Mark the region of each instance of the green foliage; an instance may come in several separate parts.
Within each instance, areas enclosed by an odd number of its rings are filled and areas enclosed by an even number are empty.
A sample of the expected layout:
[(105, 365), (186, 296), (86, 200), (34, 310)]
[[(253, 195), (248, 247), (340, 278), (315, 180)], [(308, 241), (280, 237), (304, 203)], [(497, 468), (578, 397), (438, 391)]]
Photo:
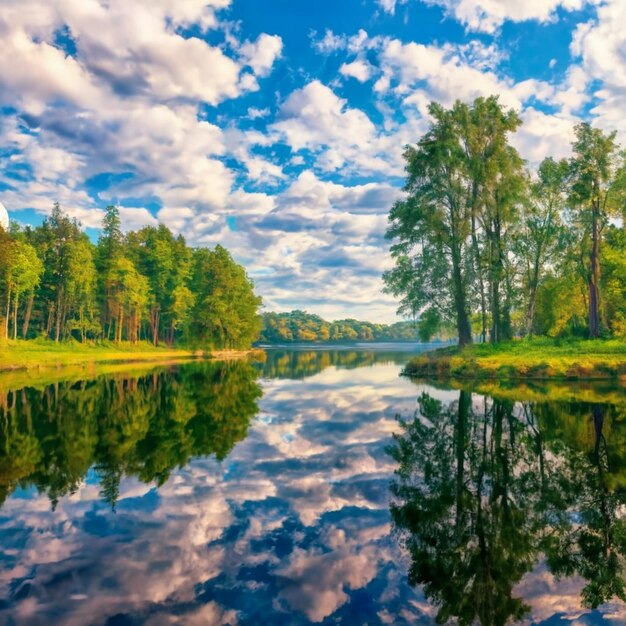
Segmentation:
[(427, 307), (433, 312), (424, 318), (427, 324), (432, 324), (434, 308), (438, 319), (456, 325), (460, 345), (472, 343), (470, 316), (475, 300), (480, 302), (484, 337), (486, 331), (488, 302), (491, 321), (491, 336), (494, 341), (511, 336), (510, 311), (511, 306), (510, 273), (507, 256), (510, 229), (517, 222), (519, 202), (525, 187), (521, 158), (508, 142), (508, 135), (522, 123), (514, 111), (504, 110), (495, 97), (477, 99), (471, 106), (458, 101), (449, 110), (433, 102), (428, 108), (433, 121), (429, 130), (416, 144), (405, 149), (407, 177), (405, 189), (408, 195), (391, 208), (386, 236), (393, 241), (391, 253), (396, 265), (383, 275), (387, 292), (401, 298), (399, 313), (416, 317)]
[(175, 237), (166, 226), (146, 227), (136, 232), (122, 233), (118, 209), (112, 205), (106, 208), (101, 236), (96, 247), (81, 230), (79, 224), (63, 214), (57, 202), (50, 216), (38, 228), (13, 228), (10, 233), (0, 232), (0, 336), (31, 338), (45, 336), (58, 341), (62, 339), (131, 341), (150, 339), (155, 346), (164, 341), (170, 346), (176, 341), (220, 348), (247, 348), (257, 338), (260, 324), (257, 311), (261, 304), (243, 268), (234, 262), (226, 250), (218, 246), (213, 251), (190, 249), (182, 236)]
[(350, 319), (338, 320), (333, 322), (329, 322), (314, 314), (296, 310), (288, 313), (266, 313), (262, 315), (263, 327), (258, 341), (271, 344), (307, 342), (317, 343), (334, 342), (408, 341), (418, 341), (417, 324), (409, 322), (400, 322), (389, 325), (366, 322)]
[(241, 265), (236, 264), (226, 249), (218, 244), (214, 250), (197, 249), (194, 253), (191, 284), (196, 295), (192, 326), (193, 332), (196, 337), (214, 347), (239, 348), (249, 347), (259, 336), (261, 322), (257, 312), (262, 303), (261, 298), (254, 294), (252, 282)]
[(619, 337), (626, 333), (626, 277), (623, 242), (616, 233), (626, 227), (626, 155), (616, 142), (616, 132), (606, 133), (583, 122), (574, 128), (573, 156), (568, 160), (545, 157), (535, 174), (524, 170), (524, 163), (508, 140), (522, 123), (517, 113), (505, 110), (494, 97), (477, 99), (471, 104), (456, 102), (449, 110), (436, 103), (430, 104), (431, 126), (424, 136), (405, 150), (407, 195), (390, 209), (387, 237), (392, 240), (391, 251), (395, 266), (383, 275), (387, 291), (400, 299), (399, 313), (422, 319), (424, 338), (433, 333), (439, 324), (455, 326), (460, 345), (468, 345), (478, 335), (481, 341), (499, 342), (517, 336), (537, 334), (559, 336), (584, 334), (594, 339), (609, 333)]

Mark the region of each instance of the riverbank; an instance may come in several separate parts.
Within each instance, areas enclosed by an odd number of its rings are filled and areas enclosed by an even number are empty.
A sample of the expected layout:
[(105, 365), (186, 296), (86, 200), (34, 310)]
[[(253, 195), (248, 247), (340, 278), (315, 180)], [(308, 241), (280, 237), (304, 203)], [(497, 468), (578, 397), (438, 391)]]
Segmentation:
[(123, 362), (132, 363), (144, 362), (179, 361), (195, 359), (207, 359), (228, 360), (250, 356), (260, 350), (224, 350), (218, 351), (181, 349), (164, 346), (154, 346), (146, 342), (131, 343), (125, 342), (118, 344), (111, 343), (83, 344), (76, 342), (63, 342), (57, 343), (45, 340), (17, 340), (0, 342), (0, 372), (27, 370), (30, 371), (86, 364)]
[(563, 340), (542, 338), (512, 341), (496, 345), (478, 344), (461, 349), (454, 347), (431, 351), (411, 359), (403, 371), (404, 375), (415, 378), (483, 380), (487, 379), (508, 380), (579, 380), (626, 379), (626, 340)]

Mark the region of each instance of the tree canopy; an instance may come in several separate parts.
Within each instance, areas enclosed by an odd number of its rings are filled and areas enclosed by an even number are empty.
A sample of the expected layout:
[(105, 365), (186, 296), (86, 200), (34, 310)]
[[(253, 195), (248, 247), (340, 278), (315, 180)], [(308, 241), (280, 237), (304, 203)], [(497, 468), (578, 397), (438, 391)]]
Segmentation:
[(573, 333), (595, 338), (608, 333), (623, 335), (626, 275), (617, 269), (625, 249), (621, 234), (626, 213), (626, 160), (614, 136), (583, 122), (575, 127), (571, 159), (556, 160), (547, 155), (534, 172), (525, 164), (510, 141), (522, 122), (516, 112), (504, 108), (494, 96), (467, 103), (457, 101), (449, 110), (436, 103), (430, 104), (431, 127), (417, 143), (406, 148), (406, 195), (391, 207), (387, 233), (395, 266), (383, 275), (386, 290), (400, 299), (399, 313), (419, 319), (422, 336), (432, 335), (444, 324), (454, 325), (461, 347), (477, 339), (495, 342), (522, 335), (543, 334), (554, 336)]
[(100, 237), (95, 245), (81, 229), (79, 223), (65, 215), (58, 203), (40, 226), (20, 228), (13, 224), (9, 232), (0, 229), (0, 334), (7, 337), (90, 340), (131, 341), (148, 340), (155, 344), (180, 342), (216, 348), (241, 348), (250, 346), (257, 337), (261, 326), (258, 311), (262, 302), (244, 268), (235, 262), (226, 249), (218, 245), (213, 250), (189, 247), (182, 236), (175, 236), (165, 225), (149, 226), (123, 234), (117, 207), (110, 206), (106, 209)]

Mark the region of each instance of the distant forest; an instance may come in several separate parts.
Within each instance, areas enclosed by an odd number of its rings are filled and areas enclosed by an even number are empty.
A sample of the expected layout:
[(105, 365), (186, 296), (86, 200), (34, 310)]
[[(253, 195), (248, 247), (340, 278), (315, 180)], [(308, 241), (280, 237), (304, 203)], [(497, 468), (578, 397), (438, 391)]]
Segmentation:
[(278, 313), (264, 313), (262, 317), (263, 325), (259, 342), (272, 344), (281, 343), (314, 342), (342, 342), (405, 341), (419, 341), (417, 324), (413, 322), (398, 322), (390, 325), (373, 323), (351, 319), (346, 319), (329, 322), (319, 316), (302, 311), (297, 310), (292, 312)]
[(8, 233), (0, 227), (0, 338), (11, 338), (118, 342), (146, 340), (155, 343), (196, 345), (208, 348), (246, 348), (257, 338), (260, 327), (259, 309), (262, 299), (254, 294), (252, 282), (241, 265), (237, 264), (226, 249), (218, 245), (213, 249), (189, 247), (182, 235), (176, 236), (164, 225), (147, 226), (137, 231), (122, 233), (119, 212), (115, 206), (107, 207), (98, 243), (93, 243), (77, 222), (64, 214), (58, 204), (40, 226), (22, 228), (12, 222)]

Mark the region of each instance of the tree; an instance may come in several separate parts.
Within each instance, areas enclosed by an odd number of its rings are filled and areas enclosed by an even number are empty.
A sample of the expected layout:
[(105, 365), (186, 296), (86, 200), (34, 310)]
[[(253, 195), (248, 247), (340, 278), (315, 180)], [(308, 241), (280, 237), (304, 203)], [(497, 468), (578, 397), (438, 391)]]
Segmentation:
[(611, 215), (623, 211), (624, 191), (626, 184), (626, 167), (623, 156), (616, 141), (616, 131), (606, 134), (601, 130), (593, 127), (588, 123), (580, 123), (575, 128), (576, 137), (573, 146), (574, 155), (570, 162), (570, 166), (572, 182), (570, 196), (570, 201), (575, 210), (581, 236), (588, 250), (588, 258), (586, 268), (586, 279), (588, 291), (588, 314), (589, 336), (594, 339), (600, 336), (602, 324), (600, 284), (601, 272), (601, 243), (604, 230)]
[(32, 294), (39, 283), (43, 270), (43, 265), (34, 247), (27, 243), (18, 240), (13, 243), (6, 279), (7, 293), (7, 336), (8, 332), (9, 309), (11, 297), (13, 298), (13, 338), (16, 339), (18, 335), (18, 315), (20, 296), (25, 293)]
[(560, 217), (565, 208), (569, 167), (567, 160), (556, 161), (550, 157), (543, 160), (539, 167), (536, 178), (530, 186), (530, 196), (524, 204), (520, 230), (513, 244), (513, 248), (520, 261), (523, 278), (522, 283), (525, 295), (526, 306), (525, 317), (525, 334), (532, 334), (536, 310), (537, 290), (546, 270), (546, 266), (556, 259), (563, 249), (564, 235)]
[(117, 258), (111, 268), (109, 276), (110, 283), (112, 311), (115, 315), (115, 341), (120, 342), (123, 338), (124, 323), (126, 323), (127, 329), (126, 337), (128, 341), (135, 342), (139, 339), (140, 326), (150, 298), (150, 291), (148, 279), (138, 272), (132, 261), (124, 258)]
[(262, 303), (261, 298), (254, 294), (252, 281), (248, 277), (243, 267), (235, 263), (226, 249), (219, 245), (213, 250), (199, 249), (194, 252), (194, 266), (192, 283), (196, 294), (196, 301), (193, 314), (193, 326), (195, 336), (218, 348), (236, 348), (249, 346), (258, 337), (261, 326), (258, 310)]
[[(518, 221), (518, 208), (526, 189), (526, 179), (523, 172), (523, 161), (515, 149), (509, 144), (508, 136), (520, 126), (522, 120), (514, 110), (504, 110), (496, 96), (477, 98), (471, 106), (460, 102), (455, 103), (453, 115), (458, 127), (459, 140), (463, 150), (465, 183), (471, 215), (471, 250), (474, 261), (473, 270), (474, 289), (478, 288), (480, 299), (482, 334), (483, 342), (486, 338), (487, 313), (486, 308), (488, 303), (491, 315), (490, 337), (492, 342), (510, 338), (512, 334), (510, 315), (512, 300), (512, 286), (508, 256), (511, 240), (510, 230)], [(486, 290), (482, 275), (486, 275), (489, 289)]]
[(468, 281), (471, 268), (468, 262), (468, 241), (471, 231), (471, 216), (470, 195), (466, 183), (466, 159), (460, 144), (454, 110), (448, 110), (432, 102), (428, 108), (433, 121), (430, 129), (415, 146), (407, 146), (404, 155), (408, 177), (405, 187), (407, 197), (396, 202), (390, 212), (386, 237), (393, 241), (390, 251), (396, 266), (383, 274), (387, 292), (402, 298), (398, 313), (416, 318), (424, 309), (435, 307), (442, 319), (455, 319), (460, 347), (472, 343)]
[(97, 318), (96, 294), (97, 290), (97, 276), (92, 243), (85, 237), (81, 237), (74, 242), (69, 251), (67, 274), (68, 275), (66, 295), (67, 303), (67, 327), (69, 331), (78, 331), (82, 343), (87, 339), (88, 334), (95, 335), (99, 332), (100, 328)]
[(106, 337), (110, 338), (113, 327), (115, 315), (113, 311), (114, 305), (112, 300), (111, 285), (112, 278), (111, 273), (113, 265), (122, 254), (124, 240), (121, 228), (121, 221), (117, 207), (110, 205), (106, 207), (102, 230), (97, 247), (97, 265), (99, 281), (98, 290), (102, 315), (102, 322), (106, 329)]
[[(514, 111), (503, 109), (496, 97), (476, 99), (471, 106), (457, 101), (450, 110), (432, 102), (429, 109), (433, 122), (429, 131), (413, 146), (406, 148), (407, 173), (406, 198), (397, 202), (390, 211), (387, 237), (393, 241), (391, 252), (396, 267), (384, 274), (386, 291), (402, 298), (399, 312), (414, 317), (420, 315), (430, 323), (437, 318), (443, 323), (454, 321), (458, 332), (459, 346), (473, 342), (470, 320), (473, 296), (477, 291), (480, 303), (483, 341), (486, 335), (488, 304), (491, 315), (491, 340), (495, 342), (512, 335), (510, 312), (512, 304), (512, 283), (507, 255), (510, 247), (510, 228), (516, 223), (518, 206), (525, 188), (522, 159), (508, 141), (508, 135), (522, 123)], [(487, 278), (488, 291), (485, 286), (484, 274)]]

